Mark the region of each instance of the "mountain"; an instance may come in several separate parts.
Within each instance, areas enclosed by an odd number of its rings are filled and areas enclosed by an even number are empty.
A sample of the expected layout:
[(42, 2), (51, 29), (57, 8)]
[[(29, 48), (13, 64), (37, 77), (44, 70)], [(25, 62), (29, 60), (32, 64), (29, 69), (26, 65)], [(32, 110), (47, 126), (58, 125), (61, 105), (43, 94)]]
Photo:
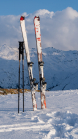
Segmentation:
[[(44, 68), (44, 74), (47, 84), (47, 90), (62, 90), (77, 89), (78, 87), (77, 83), (78, 77), (78, 51), (66, 51), (58, 50), (52, 47), (50, 47), (42, 49), (43, 54)], [(3, 88), (17, 88), (18, 86), (18, 70), (19, 66), (18, 55), (18, 49), (16, 48), (11, 48), (5, 44), (0, 47), (0, 87)], [(37, 60), (37, 52), (35, 48), (32, 48), (28, 51), (30, 51), (31, 61), (34, 62), (33, 68), (33, 72), (34, 78), (36, 78), (39, 83), (38, 65)], [(26, 61), (26, 57), (25, 56), (24, 65), (24, 72), (25, 78), (24, 76), (25, 81), (25, 83), (24, 81), (25, 88), (30, 88), (29, 83), (27, 67)], [(21, 88), (22, 86), (22, 65), (21, 66)], [(22, 60), (21, 63), (22, 64)]]

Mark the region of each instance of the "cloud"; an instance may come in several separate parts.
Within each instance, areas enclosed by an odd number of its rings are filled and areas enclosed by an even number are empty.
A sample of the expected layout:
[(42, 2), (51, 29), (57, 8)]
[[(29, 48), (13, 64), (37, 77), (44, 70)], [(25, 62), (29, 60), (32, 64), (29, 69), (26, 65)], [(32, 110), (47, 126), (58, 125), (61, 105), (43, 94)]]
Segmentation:
[[(57, 49), (64, 50), (78, 50), (78, 37), (77, 39), (78, 33), (78, 12), (70, 7), (68, 7), (62, 11), (58, 11), (54, 13), (53, 11), (51, 12), (47, 10), (43, 9), (44, 10), (39, 10), (35, 12), (30, 14), (25, 13), (21, 14), (25, 16), (26, 24), (27, 35), (29, 47), (32, 48), (36, 47), (35, 36), (33, 20), (35, 15), (39, 15), (40, 16), (41, 34), (42, 47), (44, 48), (49, 47), (53, 47)], [(22, 41), (22, 35), (20, 25), (20, 17), (21, 15), (16, 16), (12, 15), (7, 15), (9, 16), (0, 16), (0, 46), (3, 46), (1, 45), (6, 44), (11, 47), (18, 47), (18, 41)]]

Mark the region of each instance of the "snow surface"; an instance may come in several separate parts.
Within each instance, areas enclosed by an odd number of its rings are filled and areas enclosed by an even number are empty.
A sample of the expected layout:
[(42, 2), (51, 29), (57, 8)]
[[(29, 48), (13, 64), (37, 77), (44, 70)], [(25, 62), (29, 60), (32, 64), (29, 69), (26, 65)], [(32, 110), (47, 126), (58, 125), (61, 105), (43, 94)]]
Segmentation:
[[(78, 89), (78, 55), (78, 51), (64, 51), (58, 50), (52, 47), (47, 47), (49, 48), (42, 49), (44, 65), (44, 76), (46, 80), (47, 84), (47, 90), (63, 90), (74, 89)], [(19, 67), (18, 54), (19, 53), (17, 48), (14, 49), (7, 46), (8, 45), (4, 45), (0, 47), (0, 87), (7, 88), (17, 88), (18, 86), (18, 71)], [(33, 77), (37, 79), (38, 83), (39, 81), (38, 65), (37, 56), (37, 52), (36, 48), (33, 48), (29, 50), (31, 58), (30, 56), (30, 58), (33, 63), (34, 61), (33, 70)], [(30, 88), (28, 74), (27, 66), (26, 61), (26, 59), (25, 59), (24, 63), (25, 63), (24, 69), (25, 81), (24, 86), (25, 84), (25, 88)], [(21, 66), (21, 88), (22, 86), (22, 64)], [(26, 58), (26, 56), (24, 57)]]
[(40, 107), (40, 93), (38, 92), (36, 92), (36, 97), (38, 110), (37, 111), (33, 111), (32, 106), (31, 92), (25, 93), (25, 112), (22, 112), (23, 109), (22, 108), (23, 103), (22, 102), (22, 93), (20, 96), (20, 112), (18, 115), (18, 95), (16, 94), (10, 95), (12, 94), (6, 95), (1, 95), (0, 98), (0, 139), (22, 139), (20, 138), (27, 139), (63, 139), (61, 138), (70, 139), (78, 139), (78, 90), (71, 90), (67, 91), (47, 91), (46, 94), (47, 109), (43, 110)]

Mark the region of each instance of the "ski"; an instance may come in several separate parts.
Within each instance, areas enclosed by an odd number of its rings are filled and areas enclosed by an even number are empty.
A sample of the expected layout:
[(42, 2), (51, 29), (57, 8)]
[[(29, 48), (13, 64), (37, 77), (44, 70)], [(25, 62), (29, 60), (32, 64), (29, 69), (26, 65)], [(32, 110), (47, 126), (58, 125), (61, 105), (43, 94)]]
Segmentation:
[(42, 53), (41, 40), (40, 27), (40, 17), (39, 16), (35, 16), (34, 19), (34, 26), (36, 39), (37, 53), (38, 57), (38, 61), (39, 73), (40, 87), (41, 102), (41, 109), (45, 109), (46, 107), (46, 99), (45, 95), (46, 85), (47, 83), (45, 81), (43, 69), (44, 63), (42, 59)]
[(35, 95), (35, 91), (38, 90), (38, 83), (35, 83), (36, 79), (34, 77), (33, 79), (32, 67), (34, 63), (30, 61), (30, 58), (28, 45), (27, 36), (25, 26), (25, 18), (26, 17), (22, 16), (20, 18), (20, 23), (23, 37), (25, 48), (26, 55), (28, 70), (29, 78), (30, 82), (31, 94), (32, 98), (33, 110), (37, 110), (37, 107)]

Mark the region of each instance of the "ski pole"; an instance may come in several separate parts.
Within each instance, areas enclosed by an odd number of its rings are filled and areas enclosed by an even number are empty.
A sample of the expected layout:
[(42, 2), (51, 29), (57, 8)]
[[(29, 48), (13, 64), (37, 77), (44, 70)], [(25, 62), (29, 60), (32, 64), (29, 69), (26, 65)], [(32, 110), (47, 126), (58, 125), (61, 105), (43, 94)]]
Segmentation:
[(24, 50), (23, 41), (22, 44), (22, 71), (23, 83), (23, 113), (24, 111)]
[(18, 90), (18, 114), (19, 112), (19, 103), (20, 91), (19, 93), (20, 87), (20, 43), (19, 45), (19, 81), (18, 85), (19, 83)]

